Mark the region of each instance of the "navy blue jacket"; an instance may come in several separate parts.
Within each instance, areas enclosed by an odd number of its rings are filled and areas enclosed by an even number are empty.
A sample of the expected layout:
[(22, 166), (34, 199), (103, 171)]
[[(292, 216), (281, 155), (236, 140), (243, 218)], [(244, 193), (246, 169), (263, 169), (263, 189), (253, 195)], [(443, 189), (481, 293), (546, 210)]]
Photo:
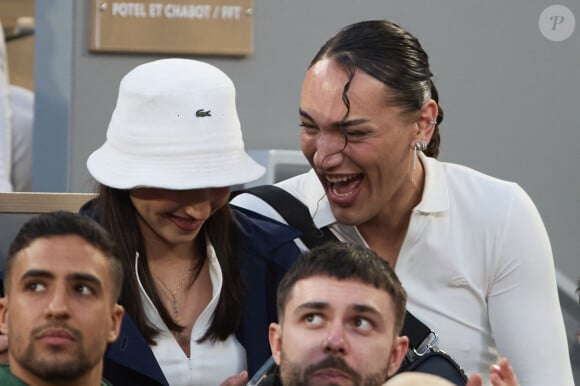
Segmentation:
[[(239, 245), (236, 254), (241, 260), (241, 268), (246, 291), (241, 324), (236, 333), (238, 339), (245, 349), (247, 355), (248, 371), (251, 376), (270, 356), (268, 337), (268, 327), (271, 322), (277, 321), (276, 298), (276, 288), (282, 277), (300, 253), (293, 240), (301, 234), (293, 228), (255, 213), (233, 206), (234, 215), (245, 241)], [(129, 316), (125, 314), (118, 339), (107, 349), (104, 367), (104, 377), (116, 386), (145, 386), (169, 385), (151, 349)], [(81, 207), (81, 213), (99, 219), (99, 213), (91, 204)]]

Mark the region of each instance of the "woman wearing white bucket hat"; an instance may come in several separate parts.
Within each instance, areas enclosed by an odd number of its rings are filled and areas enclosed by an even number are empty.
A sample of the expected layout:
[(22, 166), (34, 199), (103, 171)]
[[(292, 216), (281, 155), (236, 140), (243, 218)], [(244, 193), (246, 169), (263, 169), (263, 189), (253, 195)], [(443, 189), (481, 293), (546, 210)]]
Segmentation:
[[(232, 209), (227, 202), (231, 186), (248, 182), (261, 176), (265, 170), (246, 154), (235, 104), (235, 88), (228, 76), (210, 64), (186, 59), (163, 59), (141, 65), (129, 72), (121, 81), (117, 103), (108, 128), (106, 142), (88, 158), (87, 168), (99, 185), (97, 198), (85, 205), (81, 211), (98, 219), (116, 239), (127, 277), (121, 300), (129, 316), (124, 320), (120, 339), (108, 349), (104, 376), (114, 384), (128, 385), (242, 385), (247, 381), (246, 352), (251, 363), (261, 363), (269, 355), (267, 343), (267, 324), (276, 316), (261, 307), (263, 296), (275, 296), (275, 289), (264, 295), (266, 289), (253, 286), (252, 272), (272, 258), (289, 264), (297, 252), (292, 240), (297, 232), (281, 224)], [(256, 339), (257, 330), (263, 335)], [(254, 371), (256, 364), (247, 370)]]

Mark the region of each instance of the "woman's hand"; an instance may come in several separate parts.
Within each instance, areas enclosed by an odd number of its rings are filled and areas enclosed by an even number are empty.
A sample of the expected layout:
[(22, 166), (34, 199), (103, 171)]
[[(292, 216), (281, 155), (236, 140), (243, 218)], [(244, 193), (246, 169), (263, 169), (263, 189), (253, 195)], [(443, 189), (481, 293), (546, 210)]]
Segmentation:
[[(490, 380), (493, 386), (519, 386), (519, 382), (513, 369), (506, 358), (501, 358), (498, 365), (490, 365)], [(482, 386), (482, 379), (479, 374), (475, 373), (470, 376), (466, 386)]]
[(246, 370), (242, 371), (238, 374), (230, 377), (225, 380), (220, 386), (243, 386), (248, 380), (248, 374)]
[(498, 365), (490, 365), (490, 379), (493, 386), (519, 386), (519, 382), (514, 371), (509, 362), (506, 358), (501, 358)]

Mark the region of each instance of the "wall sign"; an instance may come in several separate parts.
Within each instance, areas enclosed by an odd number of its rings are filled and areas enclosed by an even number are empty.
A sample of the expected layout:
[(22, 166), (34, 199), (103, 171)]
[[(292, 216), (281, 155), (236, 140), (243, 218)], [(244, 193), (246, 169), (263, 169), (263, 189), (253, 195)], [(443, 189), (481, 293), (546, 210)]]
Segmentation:
[(143, 53), (183, 54), (247, 55), (253, 52), (253, 0), (173, 0), (113, 1), (91, 0), (91, 11), (92, 27), (90, 39), (90, 50), (97, 51)]

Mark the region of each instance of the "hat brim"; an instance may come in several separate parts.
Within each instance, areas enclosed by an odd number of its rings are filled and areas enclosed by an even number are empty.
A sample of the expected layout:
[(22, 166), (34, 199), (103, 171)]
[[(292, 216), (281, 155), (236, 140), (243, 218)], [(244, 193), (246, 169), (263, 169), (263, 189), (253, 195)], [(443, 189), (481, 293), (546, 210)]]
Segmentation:
[(165, 156), (161, 157), (151, 156), (145, 158), (132, 156), (118, 151), (112, 147), (106, 142), (103, 146), (91, 154), (87, 161), (87, 168), (95, 180), (104, 185), (119, 189), (130, 189), (140, 187), (151, 187), (175, 190), (200, 189), (204, 188), (233, 186), (248, 183), (261, 177), (265, 172), (265, 168), (252, 159), (244, 150), (240, 149), (224, 152), (210, 152), (185, 155), (181, 154), (175, 157)]

